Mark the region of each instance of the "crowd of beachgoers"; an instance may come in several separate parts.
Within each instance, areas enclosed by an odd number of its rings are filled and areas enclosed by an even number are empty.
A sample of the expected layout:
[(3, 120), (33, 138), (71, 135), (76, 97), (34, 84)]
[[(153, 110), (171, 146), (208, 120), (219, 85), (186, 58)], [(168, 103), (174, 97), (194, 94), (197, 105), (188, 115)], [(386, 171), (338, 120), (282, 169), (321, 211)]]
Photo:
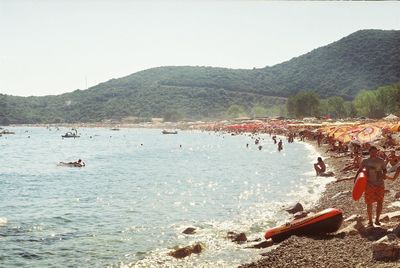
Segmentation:
[[(242, 266), (243, 267), (390, 267), (400, 267), (400, 244), (398, 238), (400, 234), (400, 182), (396, 178), (396, 171), (400, 165), (400, 157), (397, 153), (400, 149), (400, 121), (392, 121), (332, 122), (296, 122), (284, 120), (275, 120), (265, 121), (253, 120), (248, 122), (230, 123), (215, 123), (201, 126), (203, 130), (232, 133), (230, 135), (238, 135), (243, 133), (268, 134), (272, 137), (286, 137), (287, 142), (299, 141), (312, 143), (320, 154), (314, 158), (319, 159), (315, 166), (317, 175), (324, 174), (318, 170), (319, 161), (323, 161), (334, 176), (336, 180), (328, 185), (318, 204), (309, 212), (314, 213), (327, 208), (336, 208), (341, 210), (345, 219), (340, 230), (333, 234), (322, 235), (310, 237), (301, 237), (293, 236), (281, 243), (276, 247), (264, 249), (259, 253), (263, 256), (260, 261)], [(370, 158), (371, 149), (377, 149), (377, 157), (381, 159), (388, 171), (386, 178), (386, 187), (384, 192), (383, 211), (379, 218), (373, 223), (369, 222), (366, 205), (363, 198), (356, 202), (352, 198), (352, 191), (355, 179), (363, 160)], [(274, 243), (263, 243), (269, 247)], [(322, 176), (315, 179), (324, 179)]]

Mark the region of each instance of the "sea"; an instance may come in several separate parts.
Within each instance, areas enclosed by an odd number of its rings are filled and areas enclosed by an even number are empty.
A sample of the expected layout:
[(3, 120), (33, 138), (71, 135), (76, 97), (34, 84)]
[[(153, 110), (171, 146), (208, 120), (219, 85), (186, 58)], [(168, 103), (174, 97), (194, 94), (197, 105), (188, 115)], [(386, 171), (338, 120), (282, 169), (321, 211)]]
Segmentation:
[[(263, 235), (267, 229), (287, 221), (290, 215), (283, 209), (300, 201), (307, 210), (315, 204), (330, 179), (316, 177), (312, 164), (319, 155), (310, 144), (302, 142), (287, 143), (284, 139), (283, 151), (279, 152), (276, 145), (268, 134), (258, 135), (260, 143), (255, 145), (255, 136), (248, 134), (235, 135), (194, 130), (179, 131), (174, 135), (163, 135), (160, 129), (121, 128), (118, 132), (107, 128), (78, 128), (79, 138), (61, 138), (71, 128), (37, 127), (9, 127), (16, 134), (0, 136), (0, 267), (233, 267), (259, 259), (261, 250), (246, 248), (252, 243), (236, 244), (227, 238), (227, 232), (244, 232), (249, 240), (264, 241)], [(203, 252), (181, 259), (172, 258), (168, 253), (177, 248), (198, 244), (202, 244)], [(60, 166), (59, 162), (69, 162), (81, 159), (87, 164), (81, 168)], [(188, 235), (182, 233), (188, 226), (196, 229), (194, 234)]]

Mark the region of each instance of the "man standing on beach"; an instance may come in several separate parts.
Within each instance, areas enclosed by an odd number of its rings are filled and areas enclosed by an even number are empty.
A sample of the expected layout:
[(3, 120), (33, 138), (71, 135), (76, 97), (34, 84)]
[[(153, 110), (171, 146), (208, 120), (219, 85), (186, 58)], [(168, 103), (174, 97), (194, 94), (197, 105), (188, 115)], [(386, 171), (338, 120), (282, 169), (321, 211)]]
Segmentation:
[(373, 203), (377, 202), (376, 213), (375, 224), (380, 226), (380, 216), (382, 211), (384, 196), (384, 181), (386, 174), (386, 165), (384, 160), (378, 157), (378, 149), (374, 146), (370, 146), (369, 153), (370, 157), (362, 161), (359, 169), (356, 176), (365, 168), (367, 173), (367, 184), (365, 190), (365, 202), (367, 206), (368, 222), (368, 226), (373, 226), (372, 213)]

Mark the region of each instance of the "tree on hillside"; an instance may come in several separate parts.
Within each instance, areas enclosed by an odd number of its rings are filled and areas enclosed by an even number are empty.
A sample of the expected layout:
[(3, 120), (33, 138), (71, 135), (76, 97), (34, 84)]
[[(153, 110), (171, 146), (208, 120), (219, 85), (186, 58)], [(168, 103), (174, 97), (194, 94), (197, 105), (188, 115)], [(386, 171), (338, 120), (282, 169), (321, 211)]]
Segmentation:
[(181, 121), (184, 117), (184, 116), (183, 112), (176, 110), (169, 110), (165, 112), (163, 118), (164, 122), (176, 122)]
[(5, 116), (7, 113), (7, 99), (6, 95), (0, 94), (0, 115)]
[(344, 101), (342, 97), (335, 96), (327, 99), (328, 107), (328, 111), (330, 115), (336, 118), (342, 118), (346, 116), (346, 110), (344, 105)]
[(353, 102), (352, 101), (348, 101), (344, 103), (345, 108), (346, 112), (346, 114), (348, 117), (352, 117), (353, 118), (357, 116), (357, 110)]
[(380, 104), (378, 100), (376, 91), (368, 91), (364, 90), (359, 93), (356, 97), (354, 101), (354, 106), (356, 107), (357, 111), (358, 114), (364, 116), (371, 118), (380, 118), (384, 116), (384, 111)]
[(264, 117), (268, 116), (268, 109), (260, 104), (255, 104), (251, 110), (251, 116), (254, 117)]
[(232, 104), (228, 109), (226, 113), (229, 118), (236, 118), (242, 116), (247, 116), (246, 111), (245, 113), (245, 108), (243, 106), (236, 104)]
[(287, 109), (290, 116), (301, 117), (318, 116), (319, 114), (320, 104), (320, 100), (317, 94), (313, 92), (309, 91), (302, 91), (297, 94), (293, 96), (290, 96), (287, 103)]
[(376, 97), (380, 106), (381, 106), (385, 114), (395, 113), (399, 113), (400, 111), (400, 84), (395, 84), (395, 85), (383, 87), (378, 88), (376, 92)]

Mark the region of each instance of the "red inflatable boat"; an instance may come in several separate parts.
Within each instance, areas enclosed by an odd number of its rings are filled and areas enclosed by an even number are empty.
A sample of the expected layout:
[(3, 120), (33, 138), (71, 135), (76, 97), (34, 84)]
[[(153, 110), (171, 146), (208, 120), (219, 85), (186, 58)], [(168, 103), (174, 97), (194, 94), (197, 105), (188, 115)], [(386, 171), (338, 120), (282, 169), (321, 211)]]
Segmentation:
[(341, 211), (337, 209), (333, 208), (329, 208), (317, 213), (301, 218), (270, 229), (265, 233), (265, 238), (267, 239), (271, 238), (274, 242), (280, 242), (288, 238), (292, 235), (313, 235), (331, 233), (336, 232), (340, 227), (343, 221), (343, 216)]

